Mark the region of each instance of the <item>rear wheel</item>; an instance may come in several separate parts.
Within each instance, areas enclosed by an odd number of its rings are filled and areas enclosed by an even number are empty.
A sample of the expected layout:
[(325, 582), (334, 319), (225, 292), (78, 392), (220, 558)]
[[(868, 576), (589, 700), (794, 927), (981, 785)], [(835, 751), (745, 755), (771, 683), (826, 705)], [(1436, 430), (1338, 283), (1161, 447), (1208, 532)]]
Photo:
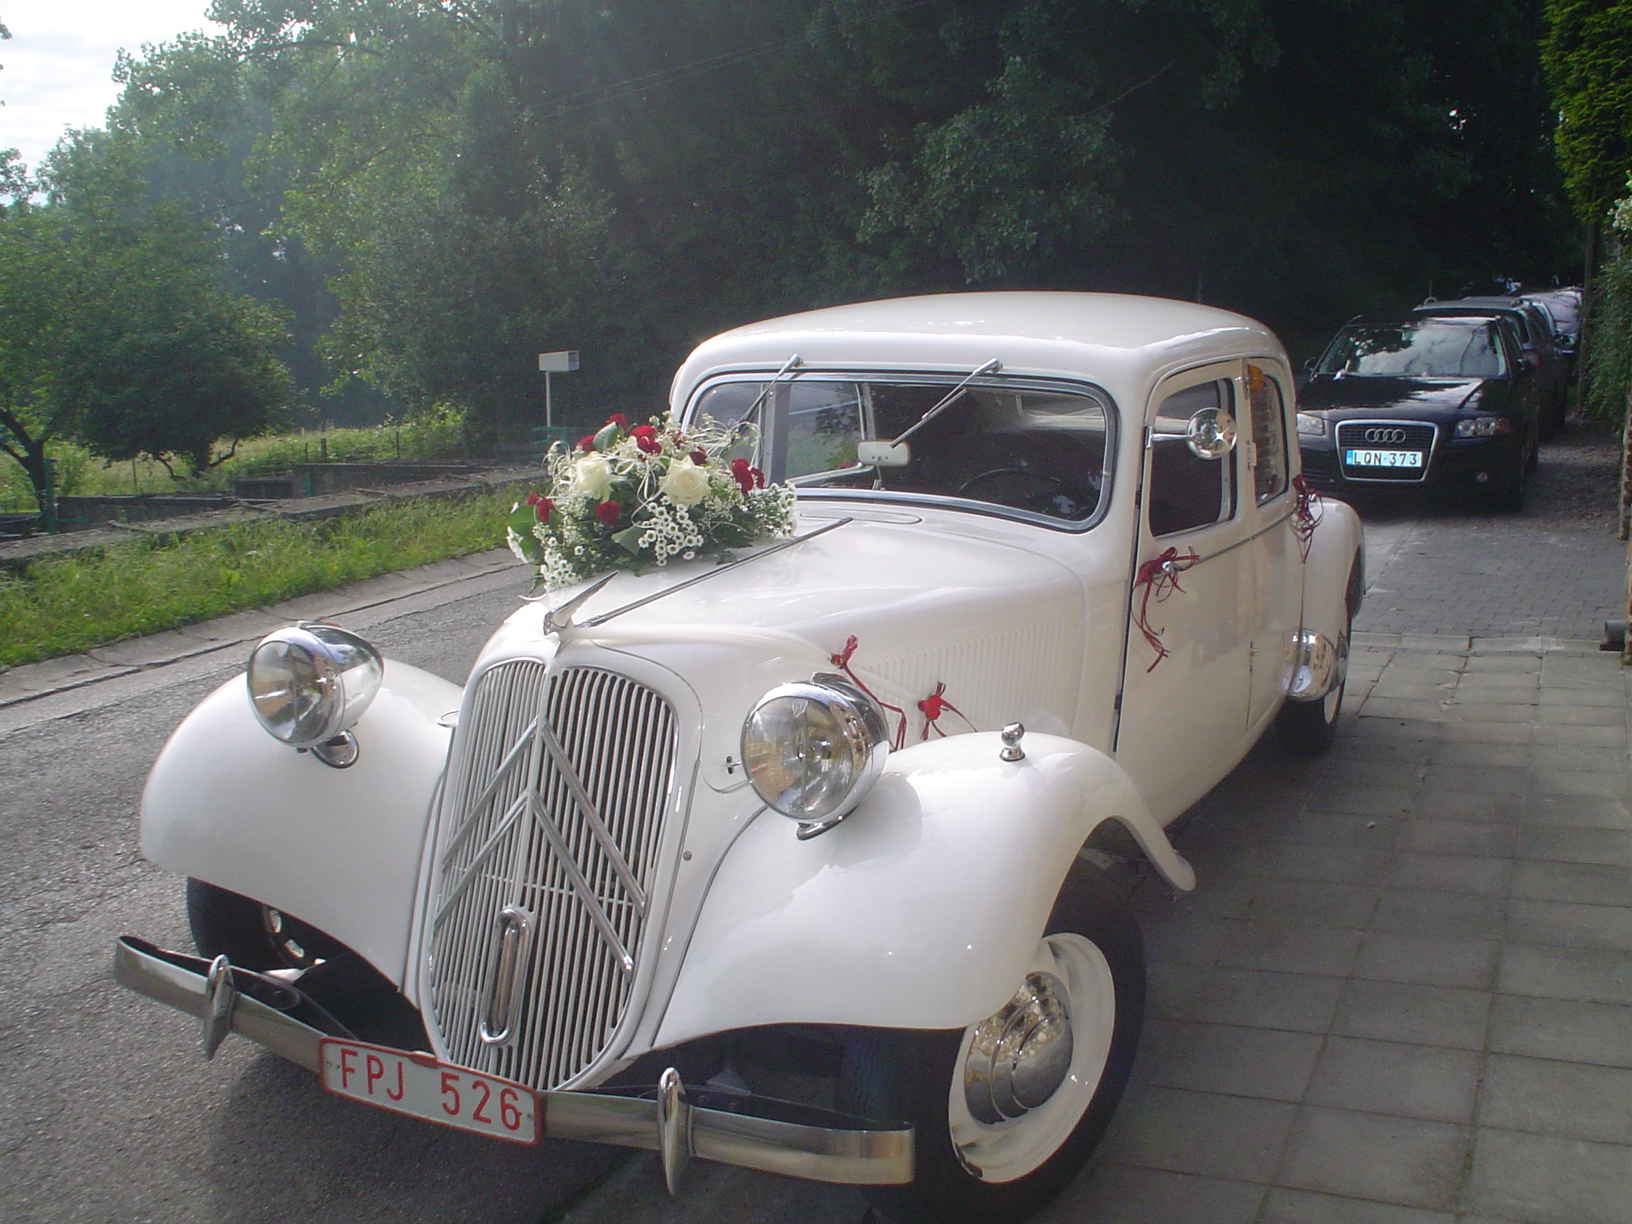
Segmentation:
[(869, 1192), (884, 1215), (903, 1224), (989, 1224), (1020, 1219), (1038, 1209), (1078, 1172), (1105, 1133), (1128, 1081), (1142, 1025), (1145, 985), (1142, 944), (1136, 920), (1124, 900), (1091, 868), (1079, 863), (1059, 895), (1028, 970), (1008, 1004), (978, 1025), (948, 1032), (868, 1031), (848, 1043), (839, 1083), (840, 1108), (867, 1116), (908, 1121), (916, 1128), (915, 1180), (907, 1186), (873, 1188)]
[(245, 896), (193, 879), (187, 879), (187, 908), (190, 929), (199, 954), (209, 959), (224, 954), (236, 966), (259, 971), (290, 968), (304, 969), (336, 955), (343, 949), (339, 943), (308, 924)]
[(1345, 689), (1352, 628), (1352, 613), (1346, 616), (1345, 628), (1338, 644), (1337, 680), (1332, 690), (1318, 701), (1285, 701), (1276, 717), (1275, 728), (1278, 741), (1285, 750), (1299, 755), (1312, 756), (1325, 752), (1334, 742)]

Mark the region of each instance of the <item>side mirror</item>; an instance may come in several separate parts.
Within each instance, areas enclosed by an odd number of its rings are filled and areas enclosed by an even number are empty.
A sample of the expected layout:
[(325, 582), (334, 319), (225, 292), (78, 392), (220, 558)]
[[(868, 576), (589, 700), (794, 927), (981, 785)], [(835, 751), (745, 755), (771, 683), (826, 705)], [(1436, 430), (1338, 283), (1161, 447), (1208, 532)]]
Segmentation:
[(1208, 460), (1221, 459), (1233, 449), (1236, 441), (1236, 427), (1233, 417), (1222, 409), (1208, 408), (1199, 411), (1190, 418), (1186, 432), (1186, 443), (1191, 453), (1200, 458)]
[(911, 456), (909, 443), (905, 442), (892, 442), (886, 439), (860, 440), (857, 445), (857, 460), (860, 465), (882, 468), (906, 467), (909, 463)]

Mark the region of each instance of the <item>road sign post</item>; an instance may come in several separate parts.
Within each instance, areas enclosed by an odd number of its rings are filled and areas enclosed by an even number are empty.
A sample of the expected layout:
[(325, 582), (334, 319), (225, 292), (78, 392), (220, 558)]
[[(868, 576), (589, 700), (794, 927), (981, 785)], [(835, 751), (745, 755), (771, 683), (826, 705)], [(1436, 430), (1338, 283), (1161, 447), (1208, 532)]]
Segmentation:
[(538, 354), (538, 369), (545, 374), (546, 396), (546, 427), (553, 426), (553, 407), (551, 389), (551, 374), (557, 372), (571, 372), (579, 369), (579, 351), (560, 351)]

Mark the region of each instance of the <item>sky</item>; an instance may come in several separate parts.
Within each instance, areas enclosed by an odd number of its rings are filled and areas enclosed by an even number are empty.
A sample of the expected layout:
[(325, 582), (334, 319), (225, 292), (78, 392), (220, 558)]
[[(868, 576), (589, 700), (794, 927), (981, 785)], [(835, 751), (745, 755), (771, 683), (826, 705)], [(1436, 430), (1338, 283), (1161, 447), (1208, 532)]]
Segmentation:
[(111, 78), (117, 51), (122, 47), (138, 54), (142, 45), (171, 41), (177, 34), (210, 26), (203, 18), (210, 0), (0, 0), (0, 21), (13, 37), (0, 43), (0, 148), (16, 147), (31, 168), (54, 145), (66, 127), (100, 127), (120, 88)]

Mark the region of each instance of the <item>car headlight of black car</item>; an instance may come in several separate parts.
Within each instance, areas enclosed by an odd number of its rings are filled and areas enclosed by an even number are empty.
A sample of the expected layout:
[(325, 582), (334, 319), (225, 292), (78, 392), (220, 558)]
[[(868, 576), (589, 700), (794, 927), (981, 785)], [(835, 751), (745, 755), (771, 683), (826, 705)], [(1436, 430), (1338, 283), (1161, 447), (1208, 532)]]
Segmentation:
[(1296, 417), (1296, 428), (1299, 436), (1325, 436), (1328, 431), (1328, 426), (1325, 418), (1307, 412), (1297, 412)]
[(1454, 430), (1454, 436), (1458, 438), (1484, 438), (1504, 436), (1512, 433), (1512, 424), (1508, 418), (1496, 416), (1483, 416), (1466, 418), (1458, 421)]

